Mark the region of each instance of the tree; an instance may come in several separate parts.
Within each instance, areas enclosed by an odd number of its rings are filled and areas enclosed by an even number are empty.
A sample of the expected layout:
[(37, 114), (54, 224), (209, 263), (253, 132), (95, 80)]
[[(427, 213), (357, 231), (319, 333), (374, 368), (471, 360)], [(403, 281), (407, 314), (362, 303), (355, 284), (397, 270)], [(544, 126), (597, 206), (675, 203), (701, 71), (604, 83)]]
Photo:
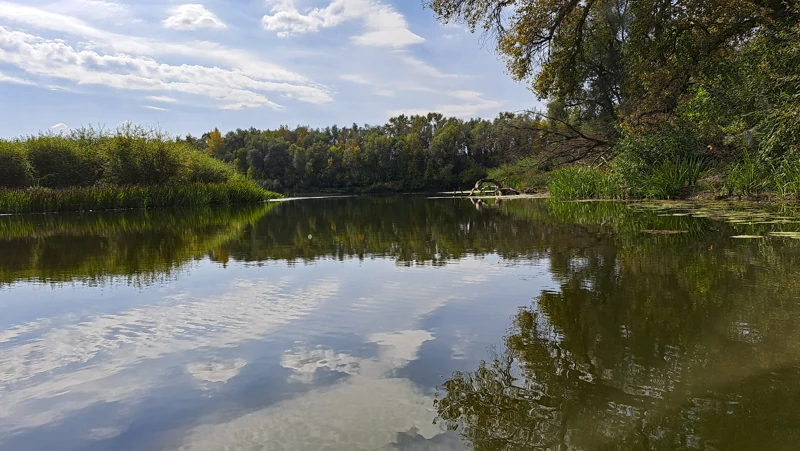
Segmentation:
[(209, 132), (205, 138), (206, 148), (205, 146), (204, 152), (205, 154), (218, 159), (224, 159), (224, 139), (218, 128), (215, 128), (213, 131)]

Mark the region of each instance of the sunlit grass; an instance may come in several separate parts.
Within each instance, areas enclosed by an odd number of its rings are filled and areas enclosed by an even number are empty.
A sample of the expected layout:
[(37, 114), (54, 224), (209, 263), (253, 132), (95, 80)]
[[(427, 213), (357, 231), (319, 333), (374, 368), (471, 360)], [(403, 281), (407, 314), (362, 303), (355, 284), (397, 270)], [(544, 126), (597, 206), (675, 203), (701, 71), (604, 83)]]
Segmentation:
[(207, 184), (198, 183), (182, 185), (148, 186), (101, 186), (55, 189), (37, 187), (21, 189), (0, 189), (0, 213), (32, 213), (97, 210), (190, 206), (221, 205), (266, 201), (280, 196), (274, 193), (263, 189), (251, 182), (242, 180), (223, 183)]

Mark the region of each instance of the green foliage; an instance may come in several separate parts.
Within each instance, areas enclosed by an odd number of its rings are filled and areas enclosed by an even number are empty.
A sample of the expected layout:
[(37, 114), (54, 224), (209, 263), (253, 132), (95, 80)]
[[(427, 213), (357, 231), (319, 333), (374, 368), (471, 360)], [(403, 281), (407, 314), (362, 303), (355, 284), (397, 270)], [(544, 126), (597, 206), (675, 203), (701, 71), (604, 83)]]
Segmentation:
[(614, 199), (621, 198), (623, 194), (618, 179), (614, 173), (602, 169), (579, 166), (574, 166), (556, 170), (548, 176), (547, 188), (552, 196), (559, 199), (588, 199), (592, 198), (605, 199)]
[(532, 189), (540, 189), (545, 187), (547, 183), (547, 174), (543, 172), (537, 156), (532, 156), (521, 160), (513, 164), (502, 166), (488, 170), (488, 177), (498, 180), (502, 180), (504, 185), (513, 187), (519, 190)]
[(63, 211), (73, 209), (136, 208), (151, 206), (209, 204), (242, 202), (248, 199), (262, 200), (268, 196), (256, 184), (244, 182), (230, 165), (205, 155), (186, 141), (169, 139), (166, 135), (139, 127), (127, 125), (110, 134), (89, 128), (77, 130), (68, 135), (42, 135), (15, 141), (0, 141), (0, 189), (4, 189), (1, 212)]
[(151, 131), (138, 127), (128, 125), (117, 130), (113, 135), (102, 141), (101, 147), (105, 158), (104, 178), (107, 182), (118, 185), (159, 185), (179, 180), (189, 152), (194, 152), (184, 144), (172, 141)]
[(34, 213), (68, 211), (100, 210), (186, 206), (223, 205), (238, 203), (259, 202), (278, 197), (277, 194), (267, 191), (248, 181), (232, 181), (218, 184), (193, 184), (138, 186), (112, 186), (78, 187), (59, 189), (52, 189), (39, 187), (23, 189), (0, 189), (0, 213)]
[[(529, 114), (502, 113), (493, 121), (475, 119), (467, 121), (431, 113), (424, 116), (400, 116), (391, 118), (386, 125), (341, 127), (336, 126), (320, 129), (299, 126), (293, 129), (283, 126), (276, 130), (240, 129), (227, 133), (219, 147), (223, 151), (212, 153), (216, 158), (234, 163), (236, 171), (270, 189), (286, 189), (298, 191), (326, 190), (360, 192), (366, 190), (412, 191), (468, 187), (487, 174), (487, 170), (503, 163), (513, 163), (538, 151), (542, 145), (537, 128), (538, 120)], [(219, 134), (215, 130), (207, 134), (209, 139)]]
[(732, 165), (727, 174), (725, 181), (729, 194), (735, 194), (749, 196), (756, 196), (761, 194), (770, 186), (770, 177), (772, 173), (770, 170), (768, 162), (752, 157), (749, 152), (745, 151), (741, 160)]
[(17, 188), (28, 186), (33, 182), (33, 170), (27, 157), (23, 144), (17, 141), (8, 141), (0, 140), (0, 188), (4, 186), (8, 187)]
[(36, 185), (51, 188), (59, 188), (77, 186), (91, 186), (100, 180), (102, 172), (101, 160), (95, 147), (84, 146), (82, 142), (66, 136), (56, 135), (41, 135), (25, 139), (24, 144), (27, 149), (27, 155), (34, 172)]
[(681, 127), (666, 126), (651, 133), (625, 136), (617, 145), (618, 155), (614, 163), (614, 167), (627, 190), (630, 197), (668, 199), (677, 197), (687, 185), (696, 185), (708, 167), (707, 160), (703, 153), (703, 147), (692, 129)]

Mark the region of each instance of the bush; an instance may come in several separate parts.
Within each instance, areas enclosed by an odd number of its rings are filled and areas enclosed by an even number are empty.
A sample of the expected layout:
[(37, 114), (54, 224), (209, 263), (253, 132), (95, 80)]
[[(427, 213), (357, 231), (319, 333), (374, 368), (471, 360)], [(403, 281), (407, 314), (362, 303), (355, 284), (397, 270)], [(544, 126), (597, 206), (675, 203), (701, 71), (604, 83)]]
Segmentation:
[(550, 174), (547, 185), (548, 190), (553, 197), (563, 199), (586, 199), (595, 198), (614, 199), (621, 198), (623, 194), (617, 177), (614, 173), (596, 168), (592, 168), (580, 166), (574, 166), (555, 171)]
[(667, 126), (653, 133), (642, 135), (627, 135), (617, 145), (618, 155), (614, 162), (614, 168), (631, 197), (668, 199), (678, 196), (686, 185), (696, 185), (708, 166), (707, 160), (704, 155), (704, 149), (694, 132), (687, 128)]
[(547, 185), (547, 173), (542, 171), (551, 169), (541, 165), (538, 157), (533, 156), (523, 159), (511, 165), (507, 165), (488, 170), (488, 177), (504, 181), (504, 185), (512, 187), (521, 190), (543, 188)]
[(98, 182), (101, 177), (102, 164), (99, 155), (93, 149), (81, 146), (77, 141), (65, 136), (51, 135), (43, 135), (36, 137), (31, 137), (23, 142), (27, 150), (27, 155), (34, 172), (35, 184), (43, 187), (58, 188), (77, 186), (89, 186)]
[(187, 144), (174, 142), (138, 127), (125, 126), (121, 128), (112, 136), (102, 141), (103, 152), (106, 156), (105, 171), (105, 178), (107, 182), (118, 185), (143, 185), (148, 186), (165, 184), (179, 181), (182, 173), (183, 163), (182, 159), (187, 155)]
[(186, 148), (183, 158), (184, 164), (184, 173), (181, 178), (187, 183), (221, 183), (229, 180), (235, 176), (235, 172), (231, 166), (220, 161), (207, 156), (200, 152), (192, 149)]
[(33, 182), (33, 170), (28, 160), (24, 147), (20, 142), (14, 141), (12, 142), (0, 140), (0, 187), (19, 188), (30, 186)]

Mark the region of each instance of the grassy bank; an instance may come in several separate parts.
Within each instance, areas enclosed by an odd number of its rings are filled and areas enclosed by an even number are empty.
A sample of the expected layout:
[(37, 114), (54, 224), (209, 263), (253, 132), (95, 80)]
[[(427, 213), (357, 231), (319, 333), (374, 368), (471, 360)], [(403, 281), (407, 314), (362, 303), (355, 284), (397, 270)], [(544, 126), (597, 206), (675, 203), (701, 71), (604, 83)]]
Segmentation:
[(159, 207), (215, 205), (263, 201), (279, 196), (236, 174), (231, 166), (215, 159), (178, 140), (174, 140), (156, 131), (130, 126), (126, 126), (111, 132), (83, 129), (74, 131), (68, 135), (41, 135), (8, 141), (0, 139), (0, 213), (23, 213)]
[(607, 158), (601, 161), (584, 161), (550, 170), (534, 156), (515, 164), (490, 170), (489, 175), (519, 189), (535, 188), (540, 191), (546, 190), (553, 198), (568, 199), (657, 199), (661, 200), (694, 198), (705, 199), (739, 199), (793, 202), (800, 201), (800, 157), (797, 150), (789, 146), (781, 152), (769, 151), (754, 145), (732, 144), (720, 149), (707, 145), (690, 130), (667, 127), (649, 135), (625, 137), (615, 144)]
[(231, 181), (226, 183), (153, 186), (113, 186), (79, 187), (56, 189), (38, 187), (23, 189), (0, 189), (0, 213), (33, 213), (96, 210), (221, 205), (258, 202), (278, 197), (274, 194), (248, 181)]

